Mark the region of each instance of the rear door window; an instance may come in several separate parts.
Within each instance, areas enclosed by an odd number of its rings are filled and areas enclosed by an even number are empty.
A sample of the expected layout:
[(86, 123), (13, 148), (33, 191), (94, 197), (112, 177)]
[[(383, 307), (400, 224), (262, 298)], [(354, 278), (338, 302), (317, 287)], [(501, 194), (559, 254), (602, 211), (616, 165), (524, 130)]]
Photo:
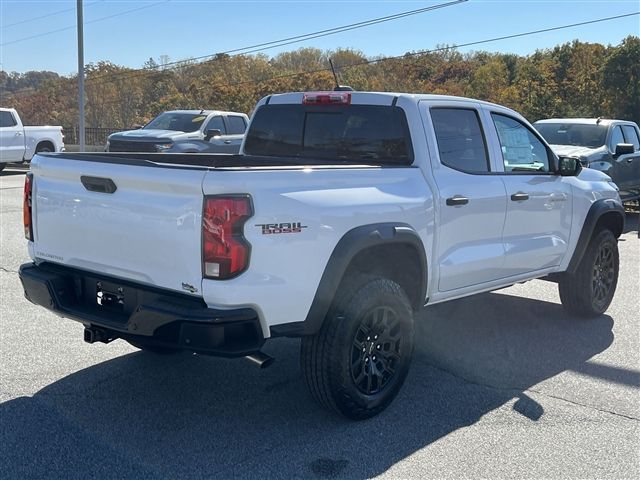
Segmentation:
[(226, 117), (228, 128), (228, 134), (243, 134), (246, 129), (246, 125), (244, 117), (239, 116), (235, 115), (230, 115)]
[(0, 111), (0, 127), (12, 127), (18, 124), (16, 121), (11, 113), (12, 112), (4, 111)]
[(451, 168), (468, 173), (485, 173), (490, 171), (486, 145), (477, 111), (472, 109), (433, 107), (431, 112), (441, 163)]
[(248, 130), (244, 148), (245, 153), (254, 155), (300, 157), (352, 162), (362, 161), (385, 164), (412, 164), (413, 154), (407, 121), (403, 110), (399, 107), (371, 105), (328, 106), (310, 105), (288, 105), (264, 105), (256, 113)]

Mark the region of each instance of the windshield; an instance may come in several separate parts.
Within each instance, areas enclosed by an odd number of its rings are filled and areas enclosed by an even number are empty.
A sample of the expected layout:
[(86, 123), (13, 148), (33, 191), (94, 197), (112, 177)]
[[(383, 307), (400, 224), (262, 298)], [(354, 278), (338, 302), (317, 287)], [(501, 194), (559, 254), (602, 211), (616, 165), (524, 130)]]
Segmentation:
[(184, 132), (192, 132), (199, 129), (207, 116), (202, 114), (179, 113), (173, 112), (166, 112), (161, 114), (142, 128), (145, 129), (149, 129), (170, 130)]
[(557, 123), (545, 123), (534, 124), (534, 126), (549, 144), (582, 146), (592, 148), (596, 148), (604, 145), (606, 141), (607, 126), (603, 125), (589, 124)]
[(344, 161), (356, 161), (365, 159), (387, 164), (412, 164), (413, 155), (407, 122), (404, 112), (400, 107), (365, 105), (333, 106), (318, 106), (288, 105), (264, 105), (257, 111), (248, 131), (244, 149), (249, 155), (300, 157)]

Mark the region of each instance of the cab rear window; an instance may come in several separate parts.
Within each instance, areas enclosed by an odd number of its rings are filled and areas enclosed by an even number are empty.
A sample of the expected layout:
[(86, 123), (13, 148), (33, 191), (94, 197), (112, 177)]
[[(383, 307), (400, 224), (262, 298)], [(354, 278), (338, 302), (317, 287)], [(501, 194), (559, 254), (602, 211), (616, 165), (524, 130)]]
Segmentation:
[(407, 121), (403, 110), (399, 107), (367, 105), (332, 106), (322, 106), (288, 105), (264, 105), (256, 113), (247, 133), (244, 149), (245, 154), (267, 156), (279, 156), (324, 159), (331, 161), (363, 161), (370, 163), (410, 165), (413, 161), (413, 154)]

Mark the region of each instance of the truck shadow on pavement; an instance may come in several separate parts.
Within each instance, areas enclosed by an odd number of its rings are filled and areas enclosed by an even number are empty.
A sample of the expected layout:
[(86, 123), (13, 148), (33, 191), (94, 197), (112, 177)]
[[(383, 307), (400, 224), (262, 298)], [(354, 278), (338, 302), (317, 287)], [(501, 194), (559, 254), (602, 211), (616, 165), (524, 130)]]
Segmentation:
[(487, 413), (517, 399), (512, 408), (534, 422), (544, 414), (543, 408), (522, 392), (526, 389), (565, 370), (579, 368), (586, 360), (606, 349), (613, 342), (613, 320), (607, 315), (591, 320), (572, 319), (557, 304), (492, 292), (431, 307), (422, 312), (417, 333), (417, 347), (411, 372), (400, 394), (389, 409), (376, 418), (362, 422), (348, 422), (317, 407), (305, 390), (298, 363), (299, 341), (280, 339), (268, 343), (265, 350), (278, 359), (274, 365), (262, 372), (248, 362), (183, 354), (166, 357), (140, 352), (125, 355), (74, 373), (42, 389), (33, 397), (21, 397), (0, 405), (0, 452), (4, 466), (12, 465), (12, 477), (108, 478), (365, 478), (379, 475), (418, 450), (463, 427), (472, 425)]

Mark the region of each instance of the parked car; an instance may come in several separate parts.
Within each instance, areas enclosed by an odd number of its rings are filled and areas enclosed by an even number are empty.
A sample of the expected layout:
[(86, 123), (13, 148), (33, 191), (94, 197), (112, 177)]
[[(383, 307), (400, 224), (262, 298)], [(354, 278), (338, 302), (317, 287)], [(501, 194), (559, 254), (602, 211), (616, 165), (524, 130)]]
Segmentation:
[(198, 139), (180, 140), (174, 142), (170, 148), (163, 150), (164, 153), (222, 153), (235, 154), (239, 153), (242, 142), (244, 138), (244, 134), (225, 135), (218, 130), (208, 132), (203, 140)]
[(64, 150), (62, 126), (24, 126), (17, 111), (11, 108), (0, 108), (0, 171), (4, 169), (7, 163), (16, 163), (30, 161), (35, 153), (60, 152)]
[(616, 289), (619, 268), (617, 240), (624, 228), (624, 213), (617, 190), (604, 173), (582, 167), (575, 158), (558, 158), (531, 125), (515, 111), (490, 103), (449, 96), (339, 91), (272, 95), (258, 102), (239, 155), (202, 155), (108, 154), (63, 154), (35, 157), (25, 182), (24, 225), (32, 261), (19, 268), (26, 299), (57, 314), (84, 323), (84, 339), (91, 343), (121, 339), (150, 352), (169, 353), (181, 350), (231, 357), (247, 356), (262, 366), (271, 359), (260, 348), (272, 337), (301, 337), (301, 369), (310, 391), (320, 404), (347, 417), (361, 419), (376, 415), (390, 404), (406, 378), (414, 347), (414, 317), (425, 306), (541, 278), (558, 283), (561, 302), (569, 313), (585, 317), (599, 316), (608, 308)]
[[(248, 115), (241, 113), (210, 110), (176, 110), (162, 113), (140, 129), (114, 133), (109, 136), (105, 150), (111, 152), (166, 152), (170, 150), (174, 152), (189, 151), (202, 147), (202, 142), (197, 141), (210, 142), (212, 147), (218, 147), (218, 152), (238, 150), (248, 122)], [(186, 142), (190, 145), (175, 146), (181, 142)]]
[(619, 188), (622, 201), (634, 200), (640, 198), (640, 131), (637, 124), (633, 122), (620, 120), (562, 118), (536, 121), (533, 125), (547, 141), (556, 154), (561, 155), (574, 156), (580, 159), (583, 166), (601, 171), (609, 175)]

